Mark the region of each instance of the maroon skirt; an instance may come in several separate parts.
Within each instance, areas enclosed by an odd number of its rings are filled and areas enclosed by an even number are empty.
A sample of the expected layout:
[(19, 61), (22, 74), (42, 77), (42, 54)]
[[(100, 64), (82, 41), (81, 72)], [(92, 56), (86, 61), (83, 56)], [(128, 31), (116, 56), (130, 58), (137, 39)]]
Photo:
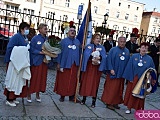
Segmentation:
[(23, 98), (27, 97), (28, 86), (26, 85), (27, 86), (23, 86), (22, 91), (20, 95), (15, 95), (13, 91), (8, 91), (7, 88), (5, 88), (4, 93), (4, 94), (7, 98), (8, 99), (14, 100), (15, 99), (21, 97), (19, 98)]
[(113, 105), (114, 104), (119, 104), (123, 103), (123, 96), (124, 84), (124, 80), (123, 78), (119, 78), (111, 79), (109, 74), (107, 74), (106, 80), (104, 86), (104, 88), (101, 100), (104, 102), (104, 103)]
[(87, 65), (86, 71), (81, 73), (83, 74), (82, 75), (80, 85), (80, 90), (79, 94), (82, 96), (89, 96), (96, 97), (97, 95), (97, 93), (99, 85), (100, 79), (102, 73), (103, 72), (99, 71), (99, 65), (93, 65), (91, 61), (89, 61)]
[(141, 99), (137, 97), (135, 97), (132, 95), (132, 91), (137, 83), (138, 81), (138, 76), (135, 76), (133, 82), (128, 82), (125, 94), (124, 99), (124, 105), (128, 107), (129, 109), (134, 108), (136, 110), (143, 110), (144, 108), (144, 103), (145, 99)]
[(55, 84), (54, 88), (54, 92), (62, 96), (70, 96), (75, 95), (76, 91), (77, 80), (77, 76), (78, 68), (74, 63), (70, 69), (66, 68), (65, 67), (64, 72), (60, 72), (59, 69), (57, 72)]
[[(27, 97), (28, 87), (28, 83), (26, 79), (26, 84), (27, 85), (23, 86), (22, 91), (20, 95), (15, 95), (13, 91), (8, 91), (6, 87), (4, 90), (4, 94), (7, 98), (8, 99), (13, 100), (19, 97), (22, 98)], [(7, 71), (9, 63), (7, 63), (6, 67), (6, 71)]]
[(29, 93), (31, 94), (37, 92), (45, 92), (46, 88), (47, 75), (47, 71), (48, 69), (47, 64), (43, 63), (41, 65), (37, 66), (31, 66), (31, 77), (30, 82)]

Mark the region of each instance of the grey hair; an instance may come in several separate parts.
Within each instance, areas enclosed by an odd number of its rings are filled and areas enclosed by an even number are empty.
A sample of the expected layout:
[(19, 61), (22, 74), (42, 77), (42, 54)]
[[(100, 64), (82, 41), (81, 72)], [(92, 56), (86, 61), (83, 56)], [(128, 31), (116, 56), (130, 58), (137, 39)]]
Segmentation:
[(118, 42), (120, 39), (125, 39), (126, 42), (126, 37), (121, 36), (121, 37), (118, 38)]
[(40, 23), (38, 26), (38, 30), (44, 28), (42, 27), (46, 27), (49, 26), (45, 23)]

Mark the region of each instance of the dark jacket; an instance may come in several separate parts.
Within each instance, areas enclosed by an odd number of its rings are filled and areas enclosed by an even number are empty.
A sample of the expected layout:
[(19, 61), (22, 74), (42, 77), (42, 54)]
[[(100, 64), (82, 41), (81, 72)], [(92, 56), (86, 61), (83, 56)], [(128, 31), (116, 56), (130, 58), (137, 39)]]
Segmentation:
[(107, 39), (104, 43), (104, 46), (107, 53), (108, 53), (111, 48), (116, 46), (116, 41), (112, 41), (113, 45), (113, 46), (110, 44), (108, 40)]
[(151, 45), (149, 50), (149, 54), (152, 58), (155, 65), (156, 70), (158, 71), (159, 61), (159, 55), (156, 53), (159, 52), (159, 47), (154, 46), (156, 45)]
[(131, 43), (131, 41), (127, 41), (129, 42), (126, 42), (126, 48), (128, 48), (130, 53), (137, 53), (136, 49), (138, 49), (138, 45), (134, 43)]

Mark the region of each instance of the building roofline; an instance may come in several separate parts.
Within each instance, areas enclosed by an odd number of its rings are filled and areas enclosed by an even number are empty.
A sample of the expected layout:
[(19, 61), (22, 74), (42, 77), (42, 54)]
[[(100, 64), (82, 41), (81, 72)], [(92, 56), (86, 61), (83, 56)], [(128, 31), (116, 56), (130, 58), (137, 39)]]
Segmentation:
[(151, 11), (149, 12), (143, 12), (143, 15), (141, 16), (145, 16), (150, 15), (160, 17), (160, 13), (159, 12)]
[(147, 4), (142, 3), (132, 0), (127, 0), (129, 1), (141, 4), (145, 5)]

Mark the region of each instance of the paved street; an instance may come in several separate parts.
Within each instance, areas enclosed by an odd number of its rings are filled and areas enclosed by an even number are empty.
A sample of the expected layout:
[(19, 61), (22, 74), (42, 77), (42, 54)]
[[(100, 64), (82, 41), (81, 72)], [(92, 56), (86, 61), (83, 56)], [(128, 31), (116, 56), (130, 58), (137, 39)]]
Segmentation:
[[(12, 107), (5, 105), (5, 97), (3, 94), (4, 84), (5, 74), (6, 76), (5, 69), (5, 64), (3, 64), (3, 58), (0, 58), (0, 120), (96, 120), (111, 119), (109, 120), (115, 119), (113, 120), (120, 119), (134, 119), (134, 111), (132, 111), (132, 114), (126, 115), (125, 113), (126, 107), (122, 105), (120, 105), (121, 109), (120, 110), (112, 111), (106, 108), (105, 104), (103, 104), (100, 100), (103, 89), (103, 86), (105, 81), (104, 77), (101, 78), (101, 82), (99, 87), (97, 104), (95, 108), (91, 108), (91, 98), (87, 99), (86, 105), (81, 105), (78, 103), (73, 103), (68, 101), (68, 97), (66, 97), (65, 102), (59, 102), (59, 96), (53, 92), (53, 90), (55, 79), (55, 75), (56, 73), (54, 69), (49, 69), (48, 72), (47, 85), (47, 89), (45, 93), (41, 94), (42, 103), (35, 102), (35, 94), (32, 95), (32, 103), (28, 103), (26, 102), (26, 98), (23, 99), (19, 98), (20, 104), (15, 107)], [(157, 92), (151, 95), (148, 96), (146, 100), (145, 109), (155, 110), (160, 109), (160, 88), (158, 88)], [(78, 98), (81, 99), (81, 97)]]

